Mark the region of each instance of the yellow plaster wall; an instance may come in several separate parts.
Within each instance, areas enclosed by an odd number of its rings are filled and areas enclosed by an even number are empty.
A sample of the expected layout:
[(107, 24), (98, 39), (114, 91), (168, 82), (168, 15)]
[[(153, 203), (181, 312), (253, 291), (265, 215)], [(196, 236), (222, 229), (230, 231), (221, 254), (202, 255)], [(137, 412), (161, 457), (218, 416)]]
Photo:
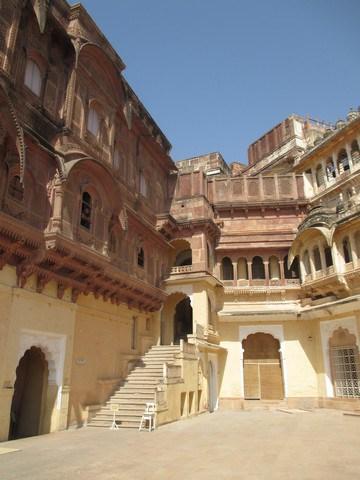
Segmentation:
[[(66, 300), (60, 300), (56, 298), (56, 285), (52, 283), (48, 284), (42, 293), (36, 293), (36, 276), (31, 277), (24, 288), (17, 287), (15, 268), (6, 265), (0, 273), (0, 299), (1, 303), (0, 318), (0, 439), (7, 440), (11, 402), (19, 358), (25, 353), (20, 351), (20, 341), (22, 332), (29, 331), (34, 334), (45, 335), (60, 335), (65, 337), (66, 341), (62, 383), (66, 385), (70, 382), (70, 371), (76, 306)], [(66, 425), (63, 417), (64, 413), (62, 409), (57, 409), (53, 398), (50, 406), (48, 401), (44, 414), (47, 418), (46, 425), (50, 432)]]
[[(134, 361), (147, 351), (155, 342), (154, 334), (159, 330), (156, 323), (159, 319), (150, 314), (142, 313), (123, 305), (117, 306), (99, 299), (95, 299), (93, 295), (79, 297), (75, 323), (74, 348), (72, 363), (72, 386), (70, 396), (70, 405), (69, 424), (82, 425), (86, 415), (86, 406), (104, 403), (119, 384), (126, 376)], [(135, 317), (137, 323), (136, 348), (131, 349), (132, 323)], [(148, 324), (150, 330), (146, 330), (146, 319), (149, 319)]]

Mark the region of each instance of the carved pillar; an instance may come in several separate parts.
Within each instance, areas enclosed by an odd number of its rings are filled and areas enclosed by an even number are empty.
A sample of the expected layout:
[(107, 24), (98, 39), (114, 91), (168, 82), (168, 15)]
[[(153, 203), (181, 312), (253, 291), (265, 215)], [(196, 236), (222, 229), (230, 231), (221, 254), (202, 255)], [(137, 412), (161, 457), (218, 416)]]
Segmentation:
[(346, 144), (345, 147), (347, 155), (349, 166), (350, 171), (352, 171), (353, 167), (353, 162), (351, 152), (351, 146), (348, 144)]
[(252, 261), (247, 261), (248, 273), (249, 285), (253, 284), (252, 283)]
[(323, 172), (324, 185), (327, 186), (329, 182), (328, 180), (326, 167), (326, 163), (324, 159), (322, 159), (321, 162), (321, 164)]
[(334, 169), (337, 177), (341, 172), (338, 169), (337, 161), (337, 157), (335, 152), (333, 152), (332, 155), (332, 159), (334, 167)]
[(322, 271), (324, 271), (325, 272), (327, 267), (326, 266), (326, 262), (324, 249), (323, 245), (319, 244), (318, 243), (319, 253), (320, 251), (321, 267)]
[(265, 278), (265, 284), (268, 285), (269, 285), (269, 276), (270, 278), (269, 271), (269, 261), (264, 261)]
[(60, 181), (56, 179), (54, 187), (53, 204), (53, 215), (51, 221), (51, 230), (54, 232), (62, 232), (62, 211), (64, 195), (64, 190), (63, 185)]
[(310, 249), (308, 250), (309, 254), (309, 259), (310, 267), (312, 278), (315, 278), (315, 264), (313, 254), (313, 249)]
[(283, 259), (279, 259), (280, 276), (280, 278), (281, 284), (285, 284), (285, 276), (284, 265), (284, 261)]
[(354, 267), (356, 266), (358, 262), (356, 250), (355, 246), (356, 244), (354, 236), (355, 235), (351, 232), (349, 235), (349, 239), (350, 247), (351, 252), (352, 260)]
[(304, 283), (306, 276), (306, 272), (302, 256), (301, 256), (299, 260), (300, 274), (300, 279), (302, 283)]
[(234, 285), (238, 284), (237, 283), (238, 273), (238, 267), (237, 262), (232, 262), (233, 268), (233, 273)]

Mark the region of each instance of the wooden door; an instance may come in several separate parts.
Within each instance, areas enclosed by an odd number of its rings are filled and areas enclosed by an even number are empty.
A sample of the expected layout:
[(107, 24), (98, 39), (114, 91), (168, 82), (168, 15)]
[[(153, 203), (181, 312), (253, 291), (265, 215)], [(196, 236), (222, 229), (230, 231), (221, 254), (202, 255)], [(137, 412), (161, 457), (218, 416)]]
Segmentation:
[(284, 395), (280, 355), (279, 348), (279, 342), (269, 334), (258, 333), (249, 336), (243, 341), (244, 355), (244, 395), (245, 399), (256, 399), (273, 400), (282, 399)]

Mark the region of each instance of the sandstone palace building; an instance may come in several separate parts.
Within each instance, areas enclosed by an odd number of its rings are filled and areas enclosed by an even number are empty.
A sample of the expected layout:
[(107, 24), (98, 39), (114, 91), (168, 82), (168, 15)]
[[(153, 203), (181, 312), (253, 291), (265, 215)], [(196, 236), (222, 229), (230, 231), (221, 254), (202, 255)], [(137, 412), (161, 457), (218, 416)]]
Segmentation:
[(1, 441), (81, 426), (110, 426), (113, 405), (118, 405), (117, 420), (120, 427), (137, 427), (146, 402), (156, 402), (157, 425), (219, 408), (249, 409), (256, 403), (306, 408), (323, 407), (353, 410), (360, 408), (359, 361), (360, 303), (360, 112), (351, 110), (345, 120), (330, 125), (292, 114), (249, 147), (249, 164), (227, 164), (218, 152), (174, 163), (170, 155), (171, 145), (123, 76), (125, 65), (83, 7), (60, 0), (2, 0), (0, 4), (0, 435)]

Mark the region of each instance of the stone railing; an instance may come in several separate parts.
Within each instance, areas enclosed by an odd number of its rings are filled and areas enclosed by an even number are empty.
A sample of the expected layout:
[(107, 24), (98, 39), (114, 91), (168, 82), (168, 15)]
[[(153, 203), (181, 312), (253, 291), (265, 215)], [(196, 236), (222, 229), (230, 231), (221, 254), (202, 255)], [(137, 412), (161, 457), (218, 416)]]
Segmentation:
[(300, 284), (300, 279), (298, 278), (295, 278), (291, 279), (285, 279), (285, 285), (294, 285), (299, 286)]
[(335, 271), (335, 270), (334, 266), (330, 266), (326, 268), (326, 274), (329, 275), (333, 274)]
[(345, 266), (345, 272), (348, 272), (354, 269), (354, 267), (353, 262), (348, 262), (350, 263), (346, 263)]
[(172, 364), (166, 363), (164, 363), (163, 368), (163, 383), (165, 384), (174, 383), (178, 383), (183, 381), (182, 376), (182, 370), (181, 365)]
[(300, 279), (295, 278), (293, 279), (268, 279), (270, 280), (262, 279), (256, 279), (248, 280), (244, 279), (234, 280), (227, 280), (222, 282), (225, 288), (227, 287), (231, 288), (232, 287), (238, 288), (265, 287), (275, 287), (277, 288), (287, 286), (293, 287), (296, 286), (300, 286)]
[(192, 265), (188, 265), (184, 266), (175, 266), (171, 268), (171, 274), (178, 274), (191, 273), (192, 271)]
[(193, 344), (185, 342), (182, 338), (180, 341), (180, 353), (185, 354), (192, 355), (196, 355), (196, 346)]

